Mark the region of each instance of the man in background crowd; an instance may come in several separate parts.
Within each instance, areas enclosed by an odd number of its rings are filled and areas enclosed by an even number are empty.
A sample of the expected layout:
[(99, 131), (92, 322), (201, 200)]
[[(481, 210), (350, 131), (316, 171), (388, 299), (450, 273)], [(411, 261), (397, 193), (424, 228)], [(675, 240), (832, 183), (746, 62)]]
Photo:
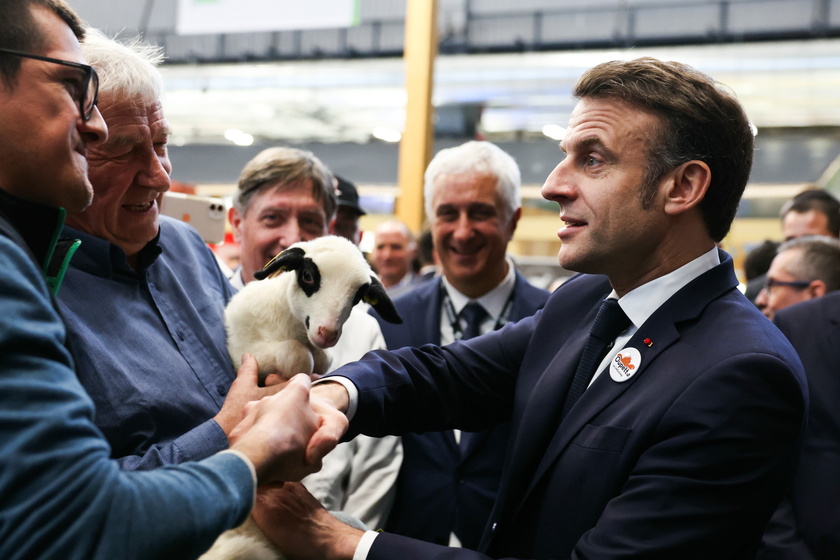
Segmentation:
[[(808, 189), (796, 195), (785, 203), (780, 212), (783, 240), (788, 240), (804, 236), (827, 236), (835, 238), (840, 237), (840, 202), (829, 192), (819, 189)], [(756, 302), (758, 294), (764, 286), (765, 280), (765, 275), (761, 274), (749, 280), (745, 293), (751, 301)]]
[(346, 238), (358, 246), (361, 240), (362, 233), (359, 222), (361, 217), (367, 213), (360, 207), (358, 191), (353, 183), (339, 176), (336, 176), (337, 186), (337, 206), (335, 215), (330, 222), (329, 231), (330, 235), (338, 235)]
[[(514, 267), (505, 253), (521, 216), (520, 171), (512, 157), (490, 142), (469, 142), (460, 146), (440, 151), (430, 163), (425, 175), (425, 197), (434, 246), (438, 249), (441, 276), (416, 287), (409, 293), (395, 300), (396, 308), (407, 321), (400, 326), (380, 322), (388, 349), (429, 344), (441, 345), (485, 333), (532, 315), (545, 304), (549, 293), (531, 285)], [(436, 543), (477, 548), (498, 490), (508, 439), (509, 424), (505, 423), (491, 429), (475, 432), (447, 431), (403, 435), (405, 457), (397, 483), (397, 496), (386, 530)]]
[(377, 225), (374, 231), (374, 245), (371, 255), (371, 262), (388, 294), (393, 298), (411, 289), (418, 280), (413, 269), (414, 263), (417, 256), (417, 244), (413, 233), (404, 223), (398, 220), (388, 220)]
[(780, 213), (782, 217), (782, 233), (784, 241), (808, 235), (817, 235), (828, 236), (836, 238), (840, 237), (840, 202), (830, 193), (821, 189), (808, 189), (796, 195), (783, 206)]
[(779, 310), (803, 301), (824, 296), (828, 292), (840, 289), (840, 240), (831, 237), (819, 236), (807, 236), (790, 239), (781, 245), (766, 274), (765, 285), (756, 300), (756, 304), (765, 316), (772, 319)]

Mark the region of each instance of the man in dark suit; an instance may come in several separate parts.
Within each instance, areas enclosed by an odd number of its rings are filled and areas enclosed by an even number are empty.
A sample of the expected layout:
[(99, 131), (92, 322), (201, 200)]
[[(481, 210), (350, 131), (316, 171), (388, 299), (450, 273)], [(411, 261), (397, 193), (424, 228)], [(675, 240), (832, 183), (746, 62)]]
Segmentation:
[[(549, 292), (532, 286), (515, 268), (505, 252), (521, 214), (520, 171), (512, 157), (491, 143), (473, 141), (438, 152), (429, 165), (425, 177), (425, 196), (434, 244), (438, 249), (442, 275), (432, 281), (416, 286), (394, 302), (405, 322), (399, 326), (380, 321), (387, 347), (392, 350), (408, 346), (418, 347), (428, 343), (439, 345), (498, 329), (504, 325), (532, 315), (545, 304)], [(387, 531), (441, 544), (477, 547), (498, 491), (510, 425), (506, 422), (487, 430), (469, 433), (451, 430), (403, 435), (404, 460), (398, 477), (395, 501), (385, 526)], [(478, 309), (477, 322), (471, 326), (467, 318), (470, 309)]]
[(762, 560), (832, 560), (840, 558), (840, 457), (840, 408), (837, 401), (840, 396), (840, 376), (836, 365), (840, 350), (840, 292), (834, 292), (819, 298), (785, 308), (776, 314), (774, 322), (791, 342), (803, 361), (810, 391), (810, 414), (801, 457), (790, 494), (783, 500), (768, 526), (758, 558)]
[(372, 354), (335, 372), (314, 389), (352, 419), (347, 437), (361, 432), (373, 435), (447, 429), (480, 430), (510, 420), (511, 432), (499, 494), (478, 551), (448, 548), (387, 533), (362, 532), (339, 526), (293, 483), (263, 495), (255, 514), (258, 523), (295, 558), (442, 559), (530, 558), (543, 559), (753, 559), (765, 527), (793, 476), (808, 411), (807, 389), (802, 365), (788, 341), (738, 290), (731, 257), (715, 246), (728, 232), (752, 165), (753, 139), (748, 118), (733, 95), (706, 76), (683, 64), (644, 59), (603, 63), (583, 73), (573, 92), (579, 100), (560, 146), (566, 154), (545, 182), (542, 196), (560, 204), (559, 261), (564, 268), (584, 273), (564, 283), (535, 315), (491, 333), (444, 347), (428, 346)]

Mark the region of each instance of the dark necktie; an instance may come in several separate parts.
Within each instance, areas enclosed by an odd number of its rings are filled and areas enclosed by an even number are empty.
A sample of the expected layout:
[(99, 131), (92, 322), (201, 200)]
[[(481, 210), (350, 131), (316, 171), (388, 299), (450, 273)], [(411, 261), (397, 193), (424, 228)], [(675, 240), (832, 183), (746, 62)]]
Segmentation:
[[(480, 325), (488, 315), (485, 309), (477, 302), (469, 302), (461, 311), (459, 316), (466, 324), (461, 340), (465, 340), (481, 335)], [(461, 432), (459, 447), (462, 454), (465, 454), (471, 438), (472, 434), (468, 432)]]
[(472, 338), (481, 334), (481, 324), (487, 316), (486, 310), (478, 303), (473, 301), (467, 304), (460, 312), (459, 317), (465, 322), (466, 326), (463, 332), (462, 339), (464, 340)]
[(632, 323), (621, 308), (616, 299), (610, 298), (604, 300), (597, 314), (574, 377), (563, 407), (561, 415), (561, 420), (566, 416), (576, 402), (587, 388), (599, 365), (619, 334)]

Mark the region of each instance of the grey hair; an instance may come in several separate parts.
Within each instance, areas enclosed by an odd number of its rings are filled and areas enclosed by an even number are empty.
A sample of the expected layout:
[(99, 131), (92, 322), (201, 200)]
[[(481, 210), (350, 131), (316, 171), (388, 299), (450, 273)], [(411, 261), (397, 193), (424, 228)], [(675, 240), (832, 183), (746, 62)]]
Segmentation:
[(264, 150), (247, 162), (240, 174), (237, 191), (233, 199), (234, 207), (244, 216), (254, 196), (271, 188), (283, 188), (301, 179), (309, 179), (312, 184), (312, 193), (314, 198), (323, 205), (327, 220), (331, 219), (335, 214), (337, 204), (336, 181), (333, 175), (323, 162), (311, 152), (295, 148), (285, 147), (272, 147)]
[(798, 280), (810, 282), (821, 279), (826, 285), (826, 291), (840, 290), (840, 240), (826, 236), (804, 236), (792, 239), (782, 244), (779, 248), (777, 254), (790, 250), (798, 250), (800, 253), (796, 259), (791, 261), (785, 270)]
[(505, 219), (509, 219), (521, 206), (521, 176), (519, 168), (515, 161), (510, 155), (494, 144), (484, 141), (470, 141), (462, 145), (441, 150), (436, 154), (428, 166), (424, 176), (424, 194), (426, 215), (430, 217), (434, 215), (433, 200), (436, 178), (441, 175), (457, 175), (471, 173), (491, 175), (497, 179), (497, 191), (505, 207), (506, 213)]
[(87, 28), (85, 38), (81, 44), (82, 52), (88, 63), (96, 69), (100, 80), (99, 98), (123, 98), (150, 103), (161, 100), (163, 92), (163, 79), (157, 67), (164, 61), (163, 48), (143, 43), (139, 36), (124, 42), (109, 38), (97, 29)]
[(406, 246), (409, 250), (413, 250), (417, 248), (417, 243), (415, 235), (405, 223), (399, 220), (387, 220), (380, 223), (374, 230), (374, 236), (378, 235), (381, 231), (399, 231), (406, 240), (407, 242)]

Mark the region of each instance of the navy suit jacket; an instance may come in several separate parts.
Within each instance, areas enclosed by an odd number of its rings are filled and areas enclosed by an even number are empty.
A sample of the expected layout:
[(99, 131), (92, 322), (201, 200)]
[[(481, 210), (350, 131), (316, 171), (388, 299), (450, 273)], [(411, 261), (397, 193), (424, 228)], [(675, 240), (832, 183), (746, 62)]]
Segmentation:
[[(404, 434), (403, 439), (404, 458), (398, 478), (394, 503), (385, 526), (386, 531), (440, 544), (449, 543), (450, 533), (455, 532), (463, 546), (474, 549), (478, 546), (498, 491), (508, 439), (509, 423), (505, 422), (487, 430), (471, 434), (463, 452), (458, 446), (451, 430), (418, 434)], [(440, 325), (441, 321), (442, 280), (438, 278), (421, 285), (395, 300), (394, 304), (405, 321), (400, 325), (387, 324), (372, 309), (370, 313), (380, 321), (387, 348), (392, 350), (408, 346), (421, 346), (428, 343), (439, 345), (441, 341)], [(514, 322), (530, 316), (543, 306), (548, 298), (548, 292), (530, 285), (521, 274), (517, 273), (508, 321)]]
[(388, 533), (378, 534), (367, 557), (371, 560), (400, 558), (447, 559), (511, 558), (562, 559), (664, 558), (703, 559), (753, 558), (765, 527), (792, 477), (807, 413), (807, 389), (802, 365), (788, 341), (738, 290), (731, 258), (721, 251), (722, 264), (694, 279), (652, 314), (625, 346), (637, 349), (641, 359), (635, 374), (620, 384), (606, 370), (590, 385), (561, 424), (557, 418), (597, 309), (610, 288), (605, 278), (581, 275), (563, 284), (536, 315), (486, 335), (440, 348), (429, 346), (374, 353), (335, 372), (352, 380), (359, 390), (359, 405), (348, 432), (375, 435), (456, 428), (479, 431), (510, 419), (511, 438), (498, 497), (479, 551), (452, 549)]
[(801, 456), (790, 495), (780, 505), (769, 524), (759, 556), (760, 560), (835, 560), (840, 558), (840, 371), (837, 364), (840, 356), (840, 292), (834, 292), (820, 298), (801, 303), (779, 311), (773, 320), (791, 342), (803, 361), (810, 392), (810, 413)]

